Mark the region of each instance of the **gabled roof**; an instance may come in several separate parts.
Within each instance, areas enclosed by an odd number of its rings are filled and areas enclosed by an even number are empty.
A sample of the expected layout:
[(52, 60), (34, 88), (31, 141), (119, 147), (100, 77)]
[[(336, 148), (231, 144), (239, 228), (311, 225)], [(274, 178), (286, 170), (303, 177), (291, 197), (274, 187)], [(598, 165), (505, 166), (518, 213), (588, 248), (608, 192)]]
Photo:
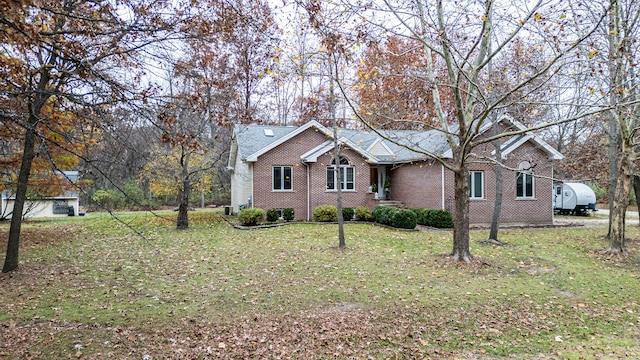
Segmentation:
[[(419, 151), (423, 151), (449, 159), (452, 155), (444, 133), (439, 130), (418, 131), (412, 130), (386, 130), (380, 131), (381, 136), (375, 132), (366, 130), (344, 129), (338, 129), (337, 134), (339, 142), (362, 155), (369, 162), (375, 164), (393, 164), (427, 160), (429, 156)], [(298, 127), (266, 125), (238, 125), (234, 131), (234, 142), (232, 146), (229, 164), (231, 169), (237, 155), (246, 162), (256, 162), (260, 156), (311, 128), (315, 128), (327, 137), (326, 141), (300, 156), (303, 162), (316, 162), (318, 157), (334, 149), (333, 131), (314, 120)], [(562, 155), (547, 143), (533, 134), (524, 133), (510, 139), (502, 145), (502, 152), (504, 157), (527, 141), (531, 141), (548, 154), (550, 159), (563, 159)], [(505, 121), (512, 125), (518, 130), (527, 130), (525, 126), (507, 115), (502, 115), (498, 121)], [(488, 123), (480, 129), (481, 133), (485, 132), (490, 129), (492, 124)]]
[[(525, 133), (508, 140), (503, 145), (502, 143), (501, 150), (502, 156), (503, 158), (515, 150), (520, 146), (528, 141), (532, 141), (538, 147), (548, 154), (549, 159), (556, 160), (560, 160), (564, 158), (564, 156), (549, 144), (534, 134)], [(522, 131), (526, 131), (528, 127), (508, 115), (504, 114), (497, 121), (505, 121), (516, 127), (517, 130)], [(482, 132), (486, 131), (493, 125), (490, 123), (484, 125), (481, 129)], [(494, 150), (493, 154), (495, 154)]]
[[(240, 151), (241, 158), (249, 162), (256, 162), (259, 156), (271, 150), (277, 146), (300, 134), (310, 128), (315, 128), (327, 136), (331, 135), (331, 131), (316, 121), (313, 120), (299, 127), (289, 127), (279, 128), (274, 126), (256, 125), (252, 128), (246, 127), (243, 132), (242, 137), (244, 138), (242, 144), (247, 143), (254, 143)], [(265, 128), (273, 130), (273, 136), (267, 136), (263, 133)], [(241, 144), (240, 138), (238, 136), (238, 143)], [(262, 131), (262, 135), (259, 135), (260, 131)]]
[[(505, 157), (526, 142), (530, 140), (538, 147), (548, 154), (549, 159), (556, 160), (564, 159), (564, 156), (543, 140), (534, 134), (524, 133), (523, 134), (517, 135), (503, 143), (501, 147), (502, 157)], [(497, 122), (505, 122), (516, 128), (516, 131), (525, 131), (528, 129), (525, 125), (506, 114), (502, 114), (497, 120)], [(480, 127), (478, 134), (479, 136), (489, 130), (493, 126), (493, 122), (487, 122)], [(450, 148), (446, 153), (448, 157), (452, 156), (452, 152)], [(491, 153), (495, 155), (495, 150)]]

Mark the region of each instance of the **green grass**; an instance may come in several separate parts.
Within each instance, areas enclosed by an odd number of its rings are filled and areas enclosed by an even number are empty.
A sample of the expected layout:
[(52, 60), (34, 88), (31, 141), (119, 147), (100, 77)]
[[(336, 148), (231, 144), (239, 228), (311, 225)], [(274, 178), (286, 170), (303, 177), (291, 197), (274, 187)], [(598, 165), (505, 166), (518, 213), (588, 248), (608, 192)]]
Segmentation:
[[(345, 226), (347, 250), (337, 249), (337, 225), (298, 224), (259, 230), (237, 230), (222, 220), (217, 211), (190, 212), (190, 230), (175, 231), (175, 212), (163, 212), (159, 217), (141, 213), (118, 214), (127, 226), (103, 214), (28, 223), (24, 226), (19, 270), (0, 278), (0, 358), (142, 358), (145, 354), (155, 358), (395, 358), (536, 358), (540, 356), (573, 359), (640, 357), (638, 321), (640, 287), (637, 226), (628, 226), (630, 255), (620, 259), (603, 256), (605, 228), (570, 228), (502, 231), (499, 239), (513, 245), (504, 248), (477, 244), (487, 236), (487, 232), (472, 232), (473, 264), (452, 263), (446, 256), (451, 247), (451, 231), (409, 232), (350, 222)], [(1, 245), (4, 250), (8, 224), (0, 224)], [(145, 237), (137, 236), (128, 225)]]

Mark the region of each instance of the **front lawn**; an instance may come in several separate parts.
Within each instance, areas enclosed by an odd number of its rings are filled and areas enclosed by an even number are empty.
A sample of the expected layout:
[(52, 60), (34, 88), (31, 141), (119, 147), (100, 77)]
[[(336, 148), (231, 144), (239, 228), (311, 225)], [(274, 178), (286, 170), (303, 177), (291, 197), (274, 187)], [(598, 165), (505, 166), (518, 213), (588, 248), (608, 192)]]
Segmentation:
[[(347, 250), (337, 249), (337, 225), (299, 224), (256, 230), (237, 230), (224, 221), (217, 212), (200, 210), (190, 213), (191, 230), (175, 231), (175, 213), (163, 213), (161, 217), (140, 213), (120, 214), (121, 219), (145, 236), (144, 240), (124, 225), (103, 214), (28, 223), (24, 226), (19, 270), (0, 277), (0, 359), (45, 358), (121, 358), (142, 359), (175, 358), (245, 358), (348, 359), (426, 358), (497, 359), (511, 357), (537, 359), (542, 357), (578, 359), (640, 357), (639, 302), (640, 238), (637, 226), (627, 226), (631, 255), (621, 260), (603, 257), (605, 228), (572, 228), (502, 231), (500, 240), (512, 244), (505, 248), (477, 244), (486, 237), (487, 232), (472, 232), (473, 264), (459, 264), (448, 261), (452, 235), (450, 231), (408, 232), (351, 222), (345, 226)], [(0, 223), (0, 246), (5, 253), (8, 223)]]

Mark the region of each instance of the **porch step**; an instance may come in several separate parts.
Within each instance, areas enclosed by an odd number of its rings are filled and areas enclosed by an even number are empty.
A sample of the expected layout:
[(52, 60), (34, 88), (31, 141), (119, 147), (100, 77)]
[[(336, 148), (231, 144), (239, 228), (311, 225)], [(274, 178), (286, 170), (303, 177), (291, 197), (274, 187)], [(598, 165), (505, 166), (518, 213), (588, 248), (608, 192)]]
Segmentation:
[(388, 206), (400, 208), (405, 208), (405, 206), (403, 202), (402, 201), (394, 200), (381, 200), (378, 202), (378, 206)]

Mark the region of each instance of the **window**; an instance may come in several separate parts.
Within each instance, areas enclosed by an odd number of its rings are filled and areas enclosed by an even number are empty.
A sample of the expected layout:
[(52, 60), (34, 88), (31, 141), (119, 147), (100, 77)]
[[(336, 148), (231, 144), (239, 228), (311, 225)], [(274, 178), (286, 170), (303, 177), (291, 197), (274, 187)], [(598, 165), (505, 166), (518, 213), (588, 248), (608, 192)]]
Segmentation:
[(480, 199), (484, 197), (483, 188), (483, 172), (479, 171), (471, 171), (469, 175), (469, 186), (470, 198)]
[(523, 161), (519, 164), (518, 168), (520, 171), (516, 175), (516, 198), (533, 198), (535, 194), (534, 193), (534, 177), (532, 171), (533, 165), (527, 161)]
[(336, 169), (335, 163), (335, 159), (333, 160), (331, 165), (327, 167), (326, 178), (326, 186), (327, 190), (337, 190), (336, 184), (337, 185), (340, 179), (342, 184), (341, 190), (355, 190), (355, 186), (354, 167), (350, 165), (348, 160), (344, 157), (340, 157), (339, 162), (339, 173)]
[(534, 176), (530, 173), (522, 172), (518, 172), (516, 176), (516, 196), (519, 198), (534, 198)]
[(292, 166), (273, 166), (273, 191), (283, 191), (292, 190)]

